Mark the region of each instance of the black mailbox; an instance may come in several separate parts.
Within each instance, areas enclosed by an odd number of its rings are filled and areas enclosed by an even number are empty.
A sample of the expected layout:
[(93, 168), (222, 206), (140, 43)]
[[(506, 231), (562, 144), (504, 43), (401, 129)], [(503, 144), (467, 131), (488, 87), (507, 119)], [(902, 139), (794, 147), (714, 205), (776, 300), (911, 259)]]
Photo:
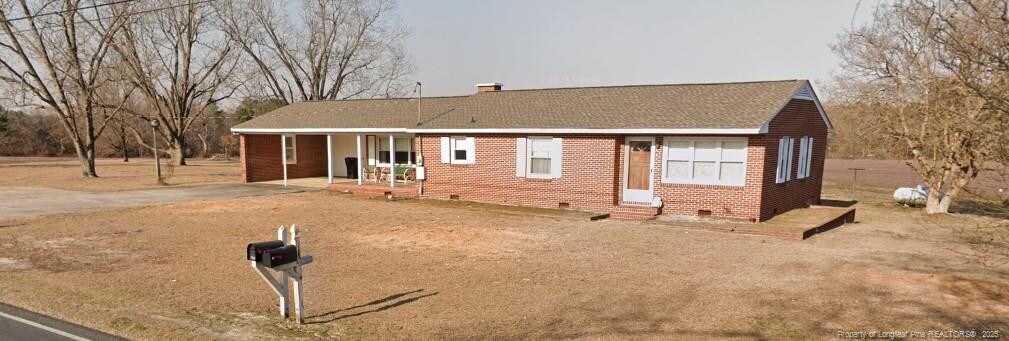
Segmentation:
[(296, 245), (288, 245), (281, 247), (275, 248), (264, 252), (262, 255), (262, 265), (272, 268), (294, 262), (298, 259), (298, 250)]
[(252, 243), (248, 244), (247, 249), (247, 260), (254, 260), (258, 262), (263, 262), (263, 253), (272, 249), (279, 248), (284, 246), (284, 242), (280, 240), (271, 240), (271, 241)]

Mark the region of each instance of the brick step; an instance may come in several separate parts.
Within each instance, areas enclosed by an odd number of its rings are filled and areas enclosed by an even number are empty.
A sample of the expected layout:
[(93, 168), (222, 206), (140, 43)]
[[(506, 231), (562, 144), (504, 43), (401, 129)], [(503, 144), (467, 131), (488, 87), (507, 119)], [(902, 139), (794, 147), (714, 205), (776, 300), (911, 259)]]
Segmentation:
[(373, 197), (385, 197), (389, 199), (402, 198), (416, 198), (417, 194), (416, 189), (412, 187), (399, 187), (393, 188), (389, 187), (368, 185), (362, 186), (347, 184), (333, 184), (328, 187), (331, 190), (347, 193), (351, 193), (356, 196)]
[(610, 218), (616, 219), (641, 221), (654, 219), (659, 213), (659, 208), (641, 205), (619, 205), (610, 210)]

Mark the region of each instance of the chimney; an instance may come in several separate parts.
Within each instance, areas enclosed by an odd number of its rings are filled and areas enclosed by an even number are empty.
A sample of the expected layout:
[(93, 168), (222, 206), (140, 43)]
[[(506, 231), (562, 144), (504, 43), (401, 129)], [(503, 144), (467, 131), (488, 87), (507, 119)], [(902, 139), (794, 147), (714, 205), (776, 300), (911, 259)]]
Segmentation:
[(503, 84), (501, 83), (483, 83), (479, 84), (476, 84), (477, 90), (478, 88), (478, 93), (486, 92), (490, 92), (501, 91)]

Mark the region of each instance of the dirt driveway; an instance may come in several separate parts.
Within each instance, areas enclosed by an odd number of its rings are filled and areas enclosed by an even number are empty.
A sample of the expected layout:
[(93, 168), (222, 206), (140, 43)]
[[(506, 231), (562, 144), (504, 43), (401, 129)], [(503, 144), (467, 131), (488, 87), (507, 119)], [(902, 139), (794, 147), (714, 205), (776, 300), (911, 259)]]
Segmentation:
[(233, 198), (299, 192), (305, 189), (298, 187), (285, 187), (274, 185), (246, 184), (218, 184), (212, 185), (111, 192), (90, 192), (74, 191), (37, 187), (0, 187), (0, 198), (4, 198), (0, 203), (0, 220), (39, 216), (53, 214), (82, 212), (170, 203)]

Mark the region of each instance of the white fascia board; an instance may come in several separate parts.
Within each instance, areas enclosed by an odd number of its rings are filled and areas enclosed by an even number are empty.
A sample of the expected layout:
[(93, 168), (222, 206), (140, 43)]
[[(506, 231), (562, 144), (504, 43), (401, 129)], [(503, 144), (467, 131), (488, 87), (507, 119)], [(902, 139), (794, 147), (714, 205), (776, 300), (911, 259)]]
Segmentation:
[(665, 135), (751, 135), (761, 133), (759, 128), (732, 128), (722, 129), (704, 128), (640, 129), (595, 129), (573, 128), (521, 128), (499, 129), (417, 129), (395, 128), (231, 128), (232, 133), (247, 134), (315, 134), (338, 133), (400, 133), (459, 134), (579, 134), (602, 135), (612, 134)]
[(286, 133), (303, 134), (347, 133), (407, 133), (408, 129), (402, 128), (231, 128), (232, 133), (249, 134), (282, 134)]
[(679, 128), (667, 129), (595, 129), (573, 128), (511, 128), (509, 129), (407, 129), (411, 133), (452, 134), (515, 134), (519, 133), (524, 134), (591, 134), (595, 135), (616, 134), (638, 134), (661, 135), (689, 135), (712, 134), (737, 135), (746, 135), (759, 134), (760, 128), (735, 128), (723, 129), (693, 128), (683, 129)]

